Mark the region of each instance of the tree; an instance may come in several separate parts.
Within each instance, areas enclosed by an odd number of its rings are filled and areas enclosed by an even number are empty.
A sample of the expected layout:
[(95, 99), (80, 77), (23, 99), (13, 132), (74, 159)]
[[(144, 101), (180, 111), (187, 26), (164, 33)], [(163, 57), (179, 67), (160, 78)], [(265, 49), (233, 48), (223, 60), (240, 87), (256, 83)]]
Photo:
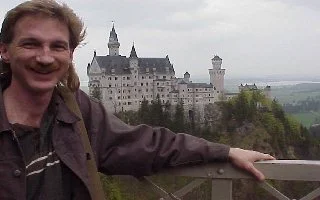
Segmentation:
[(96, 98), (98, 100), (102, 100), (102, 93), (100, 87), (93, 87), (93, 89), (91, 91), (90, 96)]
[(152, 125), (159, 126), (163, 126), (164, 124), (163, 113), (161, 100), (159, 94), (158, 94), (156, 98), (156, 100), (152, 101), (151, 108), (151, 115)]
[(150, 124), (151, 122), (150, 108), (148, 100), (147, 101), (145, 97), (142, 101), (138, 112), (139, 113), (138, 117), (139, 115), (140, 121), (141, 123)]
[(185, 130), (185, 120), (184, 109), (183, 105), (184, 105), (182, 100), (179, 100), (178, 104), (176, 106), (173, 122), (173, 130), (176, 132), (184, 132)]

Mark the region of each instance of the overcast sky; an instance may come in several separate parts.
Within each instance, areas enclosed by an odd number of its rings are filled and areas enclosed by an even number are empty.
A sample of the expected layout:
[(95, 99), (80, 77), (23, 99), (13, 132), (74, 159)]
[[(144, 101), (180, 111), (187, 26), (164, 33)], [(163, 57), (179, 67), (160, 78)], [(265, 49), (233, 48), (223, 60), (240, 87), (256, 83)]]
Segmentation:
[[(217, 54), (223, 59), (223, 66), (226, 70), (226, 78), (255, 77), (259, 78), (274, 76), (316, 77), (320, 75), (319, 55), (320, 51), (320, 0), (314, 0), (66, 0), (65, 2), (82, 18), (87, 28), (86, 45), (76, 50), (74, 58), (81, 80), (87, 80), (86, 69), (87, 63), (91, 62), (94, 49), (98, 55), (108, 55), (107, 43), (113, 20), (120, 44), (120, 55), (129, 56), (131, 48), (134, 41), (138, 57), (164, 57), (168, 55), (171, 62), (174, 66), (177, 77), (182, 77), (187, 70), (191, 75), (191, 79), (209, 79), (208, 70), (211, 66), (211, 58)], [(1, 0), (0, 15), (2, 21), (7, 10), (22, 2), (17, 0)]]

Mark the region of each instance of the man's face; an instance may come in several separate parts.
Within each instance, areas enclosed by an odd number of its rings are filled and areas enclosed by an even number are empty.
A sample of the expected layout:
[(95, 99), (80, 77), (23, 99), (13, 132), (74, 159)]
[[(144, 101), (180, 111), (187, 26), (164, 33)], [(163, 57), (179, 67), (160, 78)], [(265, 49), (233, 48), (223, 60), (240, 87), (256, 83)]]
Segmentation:
[(14, 87), (26, 91), (38, 93), (48, 92), (52, 91), (57, 84), (65, 75), (72, 60), (73, 52), (69, 46), (69, 32), (68, 27), (57, 19), (52, 18), (41, 15), (28, 15), (18, 20), (14, 28), (14, 37), (10, 44), (4, 44), (2, 48), (2, 56), (5, 62), (9, 62), (12, 73), (12, 78), (10, 87)]

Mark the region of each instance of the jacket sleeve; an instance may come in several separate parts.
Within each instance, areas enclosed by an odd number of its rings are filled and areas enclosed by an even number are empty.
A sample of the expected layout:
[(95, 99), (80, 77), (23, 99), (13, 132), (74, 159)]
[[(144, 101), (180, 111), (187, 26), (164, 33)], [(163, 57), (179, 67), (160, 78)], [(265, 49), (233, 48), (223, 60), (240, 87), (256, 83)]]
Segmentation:
[(163, 168), (189, 164), (205, 163), (215, 161), (225, 161), (228, 159), (229, 147), (225, 145), (210, 142), (187, 134), (175, 133), (166, 128), (153, 128), (147, 125), (130, 126), (126, 124), (112, 114), (108, 113), (102, 104), (98, 102), (89, 99), (87, 95), (80, 91), (77, 96), (86, 126), (93, 150), (95, 153), (98, 170), (103, 173), (108, 174), (117, 174), (139, 176), (149, 175), (154, 173)]

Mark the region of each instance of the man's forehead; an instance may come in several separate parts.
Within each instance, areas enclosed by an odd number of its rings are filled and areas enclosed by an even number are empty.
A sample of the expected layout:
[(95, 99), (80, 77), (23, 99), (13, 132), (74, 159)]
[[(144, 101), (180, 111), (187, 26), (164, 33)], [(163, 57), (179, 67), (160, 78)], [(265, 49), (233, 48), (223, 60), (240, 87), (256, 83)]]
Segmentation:
[(69, 42), (69, 30), (66, 24), (57, 18), (41, 15), (26, 15), (22, 17), (21, 17), (16, 23), (13, 30), (14, 30), (14, 35), (18, 34), (23, 35), (27, 35), (36, 37), (37, 36), (49, 37), (50, 36), (63, 37), (64, 35)]

